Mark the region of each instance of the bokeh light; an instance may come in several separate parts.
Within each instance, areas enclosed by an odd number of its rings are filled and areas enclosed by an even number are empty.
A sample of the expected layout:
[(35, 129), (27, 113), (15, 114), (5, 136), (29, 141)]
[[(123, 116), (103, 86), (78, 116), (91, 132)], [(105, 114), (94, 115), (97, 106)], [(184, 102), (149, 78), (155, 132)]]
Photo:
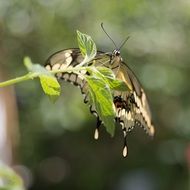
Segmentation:
[(190, 180), (190, 123), (190, 87), (189, 83), (190, 73), (190, 31), (190, 3), (186, 0), (153, 1), (141, 0), (106, 1), (70, 0), (35, 0), (31, 1), (17, 0), (1, 0), (0, 6), (0, 80), (3, 81), (24, 74), (26, 70), (22, 62), (24, 56), (30, 56), (33, 62), (43, 64), (48, 57), (56, 51), (66, 48), (77, 47), (76, 30), (89, 34), (95, 42), (99, 50), (109, 52), (115, 48), (99, 26), (102, 21), (106, 29), (118, 46), (127, 36), (131, 36), (121, 51), (122, 57), (138, 77), (148, 96), (156, 130), (155, 138), (151, 139), (145, 135), (141, 129), (136, 129), (128, 135), (129, 156), (125, 159), (121, 156), (123, 141), (121, 127), (117, 125), (115, 138), (111, 138), (106, 132), (104, 126), (100, 130), (100, 140), (94, 141), (93, 135), (96, 124), (95, 118), (90, 115), (88, 106), (84, 105), (82, 96), (79, 89), (67, 83), (62, 83), (62, 95), (56, 103), (52, 104), (42, 91), (37, 80), (25, 82), (10, 89), (6, 88), (0, 88), (0, 131), (2, 136), (0, 140), (0, 159), (9, 164), (23, 177), (27, 189), (35, 190), (40, 189), (84, 189), (140, 190), (177, 189), (189, 190)]

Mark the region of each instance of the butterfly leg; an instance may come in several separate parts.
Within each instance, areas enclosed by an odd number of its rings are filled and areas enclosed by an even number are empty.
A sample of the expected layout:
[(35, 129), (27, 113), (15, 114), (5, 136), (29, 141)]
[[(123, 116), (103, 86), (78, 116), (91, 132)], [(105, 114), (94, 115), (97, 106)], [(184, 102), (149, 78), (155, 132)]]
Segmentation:
[(98, 139), (99, 137), (99, 128), (102, 122), (99, 118), (98, 116), (97, 118), (97, 123), (94, 135), (94, 139)]

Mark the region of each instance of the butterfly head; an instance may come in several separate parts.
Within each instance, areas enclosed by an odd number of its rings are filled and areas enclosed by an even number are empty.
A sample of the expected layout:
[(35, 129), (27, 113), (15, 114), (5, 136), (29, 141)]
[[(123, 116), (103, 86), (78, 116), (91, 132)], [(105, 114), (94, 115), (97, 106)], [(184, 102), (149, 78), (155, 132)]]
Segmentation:
[(120, 51), (117, 49), (116, 49), (112, 52), (111, 57), (111, 63), (112, 67), (116, 67), (119, 66), (122, 61), (122, 56), (121, 58)]
[(112, 55), (116, 56), (120, 56), (120, 50), (116, 49), (112, 52)]

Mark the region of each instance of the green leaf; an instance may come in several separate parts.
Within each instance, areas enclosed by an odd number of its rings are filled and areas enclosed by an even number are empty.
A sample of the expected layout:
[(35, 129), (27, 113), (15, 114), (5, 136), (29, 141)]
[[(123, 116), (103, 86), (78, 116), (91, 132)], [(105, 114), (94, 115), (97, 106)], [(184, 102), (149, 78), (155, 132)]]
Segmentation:
[(30, 70), (33, 64), (30, 58), (30, 57), (27, 56), (23, 58), (25, 59), (23, 60), (25, 67), (29, 70)]
[(84, 58), (84, 59), (81, 64), (79, 64), (80, 66), (90, 61), (96, 56), (97, 50), (96, 46), (94, 42), (90, 36), (82, 33), (81, 32), (77, 30), (77, 38), (79, 47), (82, 54)]
[(33, 64), (30, 58), (29, 57), (25, 57), (24, 59), (24, 63), (27, 68), (30, 72), (29, 74), (31, 77), (32, 78), (37, 76), (38, 77), (39, 77), (42, 88), (45, 94), (49, 97), (51, 101), (55, 102), (60, 95), (60, 86), (56, 78), (51, 74), (42, 66), (38, 64)]
[(60, 85), (55, 77), (50, 75), (43, 75), (43, 74), (39, 76), (41, 85), (43, 90), (45, 93), (45, 94), (49, 96), (50, 100), (52, 100), (54, 103), (60, 95)]
[(86, 69), (88, 70), (89, 75), (85, 77), (87, 81), (89, 86), (90, 98), (92, 104), (94, 105), (97, 112), (99, 116), (103, 122), (107, 130), (112, 136), (114, 135), (115, 123), (114, 121), (115, 117), (115, 107), (113, 102), (112, 91), (113, 90), (124, 91), (129, 90), (126, 84), (122, 81), (115, 78), (115, 74), (113, 73), (111, 69), (104, 67), (96, 67), (92, 66)]
[(111, 134), (112, 137), (114, 135), (115, 125), (114, 118), (115, 120), (115, 108), (113, 102), (112, 94), (108, 84), (106, 82), (102, 77), (95, 74), (86, 77), (89, 87), (90, 97), (95, 108), (99, 116), (103, 122), (106, 128), (107, 132)]
[(99, 77), (101, 76), (105, 81), (106, 82), (110, 85), (109, 86), (112, 90), (125, 91), (129, 90), (128, 86), (122, 81), (115, 78), (115, 75), (111, 69), (104, 67), (97, 67), (95, 68), (96, 67), (87, 70), (91, 73), (93, 73), (99, 76)]
[(110, 87), (112, 90), (125, 91), (129, 90), (128, 86), (122, 81), (115, 78), (115, 75), (111, 69), (104, 67), (96, 67), (97, 70), (102, 74), (104, 79), (108, 82)]

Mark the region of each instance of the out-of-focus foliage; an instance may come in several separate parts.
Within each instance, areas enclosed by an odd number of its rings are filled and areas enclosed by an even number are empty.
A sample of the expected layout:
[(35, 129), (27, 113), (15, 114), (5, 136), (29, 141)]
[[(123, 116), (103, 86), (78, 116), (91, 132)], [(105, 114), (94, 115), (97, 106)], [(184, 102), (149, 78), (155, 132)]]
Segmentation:
[(129, 34), (130, 38), (127, 43), (121, 50), (122, 57), (134, 71), (140, 80), (148, 95), (156, 128), (156, 134), (154, 139), (150, 139), (139, 129), (134, 129), (128, 137), (129, 156), (124, 160), (121, 155), (123, 142), (121, 128), (117, 125), (116, 135), (113, 139), (105, 132), (105, 128), (101, 128), (99, 141), (93, 141), (93, 133), (96, 125), (94, 117), (90, 115), (87, 107), (83, 104), (82, 96), (78, 89), (69, 84), (63, 83), (63, 96), (53, 105), (43, 94), (37, 82), (26, 82), (15, 87), (18, 102), (20, 129), (20, 145), (18, 150), (19, 162), (24, 165), (32, 172), (33, 176), (29, 181), (30, 189), (103, 189), (132, 190), (189, 189), (190, 179), (190, 127), (189, 123), (190, 113), (190, 88), (189, 84), (190, 76), (190, 56), (189, 52), (190, 46), (190, 5), (189, 1), (163, 0), (156, 1), (144, 0), (103, 1), (71, 0), (35, 0), (31, 1), (17, 0), (1, 0), (0, 5), (0, 68), (8, 73), (7, 79), (11, 76), (17, 76), (24, 73), (22, 62), (23, 57), (28, 55), (36, 62), (42, 63), (54, 52), (64, 48), (77, 47), (76, 36), (77, 29), (90, 35), (94, 40), (99, 50), (106, 51), (112, 51), (114, 46), (101, 29), (100, 23), (103, 22), (106, 29), (118, 46)]
[(0, 164), (0, 189), (3, 190), (24, 190), (22, 181), (20, 177), (11, 169), (7, 166), (1, 163)]

